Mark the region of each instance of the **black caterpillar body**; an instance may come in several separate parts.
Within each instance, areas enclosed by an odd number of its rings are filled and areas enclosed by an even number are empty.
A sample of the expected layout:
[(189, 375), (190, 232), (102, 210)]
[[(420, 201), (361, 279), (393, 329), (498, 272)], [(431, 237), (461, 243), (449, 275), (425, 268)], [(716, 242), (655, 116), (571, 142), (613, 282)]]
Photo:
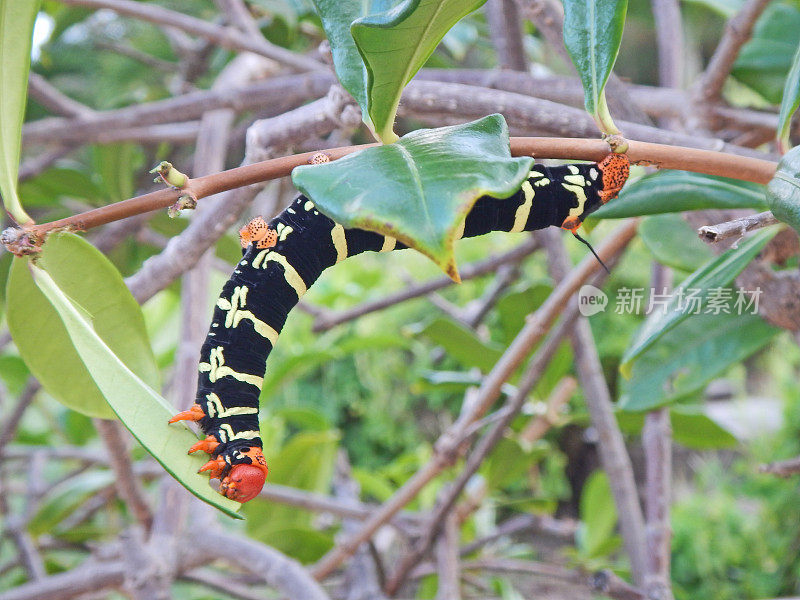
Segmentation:
[[(190, 450), (206, 450), (213, 458), (203, 469), (222, 480), (221, 493), (243, 503), (259, 493), (267, 473), (258, 423), (259, 396), (268, 357), (291, 310), (324, 270), (349, 257), (368, 251), (383, 252), (407, 247), (393, 238), (360, 229), (346, 229), (321, 213), (309, 199), (302, 195), (268, 224), (256, 218), (243, 233), (243, 244), (249, 242), (229, 281), (225, 285), (216, 306), (211, 327), (201, 353), (199, 382), (195, 406), (173, 418), (198, 421), (208, 437)], [(612, 154), (599, 164), (574, 164), (552, 167), (535, 165), (517, 193), (505, 199), (481, 197), (464, 221), (461, 237), (480, 236), (493, 231), (520, 232), (555, 226), (575, 231), (588, 214), (616, 195), (627, 177), (628, 161), (624, 155)]]

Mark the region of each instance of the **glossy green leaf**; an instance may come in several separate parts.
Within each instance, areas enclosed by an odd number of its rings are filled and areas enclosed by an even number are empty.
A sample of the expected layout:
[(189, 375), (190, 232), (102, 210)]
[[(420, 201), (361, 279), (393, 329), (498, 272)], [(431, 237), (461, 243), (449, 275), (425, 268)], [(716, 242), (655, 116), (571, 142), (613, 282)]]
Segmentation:
[(779, 116), (778, 126), (776, 136), (784, 151), (788, 151), (790, 144), (789, 138), (791, 121), (794, 114), (800, 106), (800, 43), (796, 51), (788, 74), (784, 86)]
[(21, 136), (21, 128), (25, 113), (33, 28), (40, 4), (39, 0), (16, 1), (12, 0), (3, 0), (0, 5), (0, 89), (3, 95), (0, 104), (0, 191), (5, 209), (20, 225), (32, 221), (22, 208), (17, 192), (17, 179), (20, 156)]
[(428, 256), (454, 279), (458, 278), (453, 251), (455, 237), (461, 224), (477, 199), (484, 195), (502, 198), (515, 192), (527, 175), (534, 161), (530, 157), (510, 158), (507, 124), (501, 115), (491, 115), (467, 124), (433, 129), (421, 129), (410, 133), (394, 144), (369, 148), (330, 163), (297, 167), (292, 174), (293, 182), (299, 190), (313, 200), (321, 211), (347, 228), (358, 227), (389, 235)]
[(652, 255), (654, 259), (663, 265), (684, 271), (691, 272), (699, 268), (714, 256), (709, 246), (700, 240), (695, 230), (678, 214), (673, 213), (648, 217), (642, 221), (638, 232), (641, 239)]
[[(671, 423), (674, 441), (686, 447), (698, 450), (710, 450), (731, 448), (738, 445), (738, 440), (734, 435), (696, 407), (687, 407), (675, 406), (670, 411)], [(779, 331), (773, 328), (773, 335)]]
[(499, 345), (485, 342), (479, 339), (475, 332), (461, 324), (445, 318), (437, 318), (422, 328), (417, 334), (429, 339), (434, 343), (443, 347), (447, 354), (466, 367), (476, 367), (485, 373), (490, 371), (502, 354), (504, 348)]
[(85, 311), (72, 302), (47, 271), (31, 264), (30, 268), (36, 284), (57, 312), (74, 345), (76, 351), (91, 373), (91, 377), (119, 418), (148, 452), (180, 483), (197, 497), (232, 517), (241, 518), (236, 512), (241, 505), (224, 497), (210, 487), (206, 476), (196, 472), (206, 460), (199, 456), (186, 454), (186, 449), (198, 439), (184, 424), (169, 425), (168, 420), (175, 413), (174, 408), (152, 389), (125, 365), (103, 341), (93, 327)]
[[(150, 386), (159, 387), (159, 374), (149, 342), (140, 308), (125, 285), (118, 271), (97, 249), (80, 237), (67, 233), (51, 235), (45, 245), (38, 264), (46, 270), (65, 294), (91, 316), (95, 331), (122, 361)], [(114, 418), (114, 414), (82, 361), (57, 313), (32, 280), (27, 259), (15, 259), (7, 286), (7, 316), (9, 329), (21, 355), (47, 392), (71, 409), (93, 417)]]
[(771, 2), (757, 22), (751, 38), (742, 48), (730, 73), (738, 80), (757, 92), (770, 103), (779, 104), (788, 72), (791, 68), (793, 58), (800, 42), (800, 7), (796, 3), (784, 2)]
[(629, 217), (715, 208), (720, 209), (747, 208), (762, 210), (767, 208), (763, 186), (734, 180), (680, 171), (664, 171), (640, 179), (630, 183), (623, 188), (619, 198), (610, 202), (591, 215), (590, 219), (624, 218)]
[(708, 303), (713, 290), (729, 285), (775, 234), (778, 230), (771, 228), (760, 231), (741, 243), (737, 249), (731, 249), (710, 261), (686, 278), (674, 291), (664, 308), (658, 307), (642, 326), (623, 357), (619, 370), (627, 377), (630, 375), (633, 364), (644, 352), (650, 348), (665, 334), (690, 317), (695, 310), (703, 312)]
[(778, 165), (775, 175), (767, 187), (767, 197), (769, 208), (776, 218), (792, 226), (796, 231), (800, 231), (800, 146), (792, 149), (783, 156)]
[(578, 544), (582, 555), (589, 558), (599, 555), (600, 549), (604, 547), (609, 539), (613, 536), (617, 521), (617, 512), (606, 472), (597, 470), (589, 477), (584, 486), (581, 496), (579, 509), (580, 513), (581, 525), (578, 535)]
[(605, 133), (618, 133), (609, 116), (604, 94), (604, 88), (610, 75), (618, 54), (623, 32), (628, 4), (627, 0), (564, 0), (564, 42), (583, 84), (585, 107), (588, 113), (592, 115)]
[(630, 411), (644, 411), (685, 399), (703, 390), (708, 383), (767, 344), (779, 330), (767, 324), (757, 315), (746, 312), (740, 315), (732, 303), (730, 307), (731, 314), (694, 314), (665, 334), (638, 357), (633, 365), (630, 380), (621, 380), (620, 407)]
[(380, 13), (367, 15), (353, 22), (350, 31), (365, 64), (367, 73), (366, 92), (369, 118), (379, 139), (385, 143), (392, 143), (398, 138), (393, 130), (395, 117), (402, 90), (423, 65), (450, 28), (463, 17), (483, 5), (486, 0), (405, 0), (390, 10)]

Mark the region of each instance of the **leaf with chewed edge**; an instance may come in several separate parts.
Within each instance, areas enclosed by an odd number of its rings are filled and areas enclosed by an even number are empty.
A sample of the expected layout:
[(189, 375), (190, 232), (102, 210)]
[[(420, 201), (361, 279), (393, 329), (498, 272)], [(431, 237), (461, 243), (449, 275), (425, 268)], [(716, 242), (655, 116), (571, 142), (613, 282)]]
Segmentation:
[(477, 199), (485, 195), (500, 198), (507, 197), (517, 191), (533, 165), (531, 157), (511, 158), (507, 126), (503, 116), (495, 114), (467, 124), (411, 132), (393, 144), (369, 148), (330, 163), (296, 167), (291, 175), (295, 186), (313, 201), (320, 211), (347, 228), (362, 228), (393, 237), (429, 257), (455, 280), (459, 281), (453, 252), (454, 242), (460, 227)]

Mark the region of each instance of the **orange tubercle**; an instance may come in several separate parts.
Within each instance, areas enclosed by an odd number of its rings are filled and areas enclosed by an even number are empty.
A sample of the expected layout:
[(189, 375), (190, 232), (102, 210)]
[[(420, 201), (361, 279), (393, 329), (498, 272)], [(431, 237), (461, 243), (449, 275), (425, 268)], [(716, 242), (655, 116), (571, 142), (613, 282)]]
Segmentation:
[(200, 473), (208, 471), (211, 479), (220, 478), (227, 464), (221, 456), (206, 462), (197, 472)]
[(206, 416), (202, 408), (199, 404), (195, 404), (188, 410), (180, 412), (167, 421), (171, 424), (183, 420), (194, 421), (198, 421)]
[(275, 246), (277, 242), (277, 231), (269, 227), (267, 223), (262, 217), (259, 216), (254, 218), (239, 230), (240, 243), (243, 248), (247, 248), (251, 243), (255, 243), (258, 249), (267, 249)]
[(201, 450), (209, 454), (213, 453), (215, 449), (219, 446), (219, 442), (217, 441), (216, 437), (212, 435), (208, 435), (206, 438), (197, 442), (191, 446), (188, 452), (190, 454)]

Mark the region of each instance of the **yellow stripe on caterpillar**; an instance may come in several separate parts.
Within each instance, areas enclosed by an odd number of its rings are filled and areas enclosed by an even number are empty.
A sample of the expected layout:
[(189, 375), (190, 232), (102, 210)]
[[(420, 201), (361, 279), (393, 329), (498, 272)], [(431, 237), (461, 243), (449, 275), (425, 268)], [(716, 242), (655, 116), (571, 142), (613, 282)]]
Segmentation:
[(583, 213), (585, 204), (587, 199), (585, 191), (583, 187), (576, 185), (566, 183), (562, 183), (562, 186), (567, 190), (573, 193), (576, 197), (579, 206), (570, 209), (568, 215), (571, 217), (580, 217)]
[(206, 412), (208, 417), (213, 418), (225, 418), (233, 416), (252, 414), (258, 414), (258, 408), (254, 407), (235, 407), (225, 408), (222, 404), (221, 399), (214, 393), (206, 394), (206, 398), (208, 401), (207, 410)]
[(223, 298), (218, 299), (217, 306), (221, 309), (228, 312), (224, 324), (226, 328), (236, 328), (242, 320), (249, 320), (253, 325), (255, 331), (260, 335), (268, 340), (274, 346), (278, 340), (279, 334), (275, 329), (263, 321), (254, 316), (253, 313), (247, 310), (242, 310), (246, 304), (246, 298), (248, 291), (247, 286), (237, 286), (234, 290), (230, 301)]
[(260, 438), (260, 432), (253, 430), (244, 431), (234, 434), (231, 425), (227, 424), (220, 425), (219, 434), (219, 438), (222, 443), (226, 443), (231, 441), (240, 439), (249, 440)]
[(263, 377), (245, 373), (240, 373), (225, 365), (225, 360), (223, 354), (223, 347), (219, 346), (212, 349), (209, 356), (209, 363), (201, 362), (199, 365), (199, 372), (209, 372), (209, 381), (213, 383), (222, 378), (228, 376), (232, 377), (237, 380), (255, 386), (260, 390), (263, 384)]
[(521, 188), (524, 194), (525, 200), (516, 210), (514, 223), (512, 227), (509, 231), (515, 233), (523, 231), (529, 217), (532, 206), (535, 193), (533, 188), (529, 181), (526, 180), (522, 183)]
[(285, 256), (269, 250), (258, 253), (254, 259), (252, 264), (254, 268), (266, 268), (269, 261), (280, 263), (284, 268), (284, 275), (287, 282), (297, 293), (299, 299), (306, 293), (307, 289), (306, 284), (294, 268), (288, 261)]
[(379, 252), (388, 252), (394, 250), (396, 246), (396, 238), (389, 236), (385, 236), (384, 239), (383, 244)]
[(336, 264), (346, 259), (348, 255), (348, 250), (345, 231), (342, 225), (337, 223), (331, 231), (331, 238), (337, 253)]

